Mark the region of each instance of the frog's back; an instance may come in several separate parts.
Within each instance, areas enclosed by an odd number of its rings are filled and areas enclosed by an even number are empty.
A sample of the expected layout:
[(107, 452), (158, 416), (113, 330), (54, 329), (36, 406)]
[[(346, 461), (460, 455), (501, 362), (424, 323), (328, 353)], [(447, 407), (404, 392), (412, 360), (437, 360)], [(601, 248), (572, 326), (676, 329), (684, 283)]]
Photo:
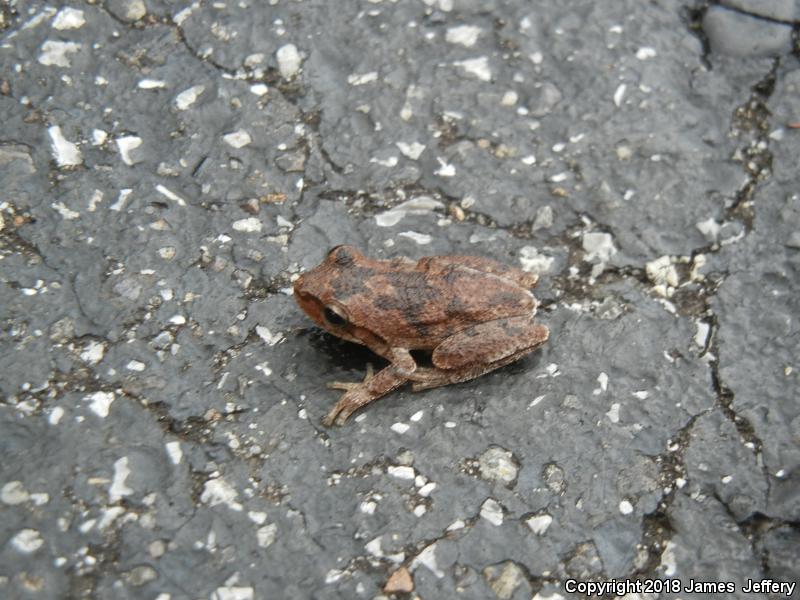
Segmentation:
[(500, 275), (478, 271), (470, 267), (455, 265), (442, 271), (441, 278), (448, 283), (445, 287), (451, 294), (443, 303), (444, 318), (454, 320), (483, 321), (513, 316), (519, 316), (533, 313), (538, 305), (534, 296), (529, 290), (512, 280)]
[(467, 327), (511, 316), (534, 315), (537, 304), (532, 293), (515, 282), (504, 277), (459, 265), (450, 265), (438, 272), (428, 272), (424, 269), (406, 268), (388, 270), (372, 277), (366, 284), (370, 289), (361, 297), (370, 299), (369, 303), (359, 303), (364, 313), (359, 319), (368, 319), (368, 313), (375, 317), (369, 328), (393, 345), (413, 349), (428, 349), (436, 347), (441, 341)]

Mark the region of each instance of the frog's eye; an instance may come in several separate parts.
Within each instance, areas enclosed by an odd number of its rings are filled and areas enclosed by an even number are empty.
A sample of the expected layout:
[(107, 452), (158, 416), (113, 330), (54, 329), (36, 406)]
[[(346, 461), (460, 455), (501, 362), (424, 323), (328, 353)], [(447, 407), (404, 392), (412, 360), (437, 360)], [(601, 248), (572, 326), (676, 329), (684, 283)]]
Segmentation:
[(352, 265), (354, 263), (357, 253), (352, 247), (344, 245), (337, 245), (328, 252), (327, 257), (335, 262), (338, 266), (345, 267)]
[(333, 326), (338, 327), (345, 326), (348, 322), (347, 318), (341, 309), (335, 306), (325, 306), (323, 313), (324, 317), (327, 323)]

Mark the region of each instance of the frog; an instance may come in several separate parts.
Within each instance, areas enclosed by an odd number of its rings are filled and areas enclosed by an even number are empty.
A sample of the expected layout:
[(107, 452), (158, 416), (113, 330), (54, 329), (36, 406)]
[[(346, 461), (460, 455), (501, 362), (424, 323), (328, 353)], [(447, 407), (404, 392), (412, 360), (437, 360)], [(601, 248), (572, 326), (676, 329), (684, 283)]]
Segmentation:
[[(391, 259), (371, 259), (351, 245), (338, 245), (329, 250), (319, 265), (303, 273), (293, 283), (293, 294), (299, 307), (320, 327), (334, 336), (363, 345), (390, 364), (376, 373), (369, 364), (363, 381), (357, 383), (333, 381), (327, 386), (345, 392), (322, 421), (325, 426), (343, 425), (354, 412), (409, 382), (414, 392), (468, 381), (518, 360), (543, 345), (549, 339), (549, 328), (533, 320), (539, 303), (531, 291), (539, 279), (536, 275), (484, 257), (465, 255), (441, 255), (424, 257), (416, 261), (403, 256)], [(430, 361), (416, 360), (420, 353)]]

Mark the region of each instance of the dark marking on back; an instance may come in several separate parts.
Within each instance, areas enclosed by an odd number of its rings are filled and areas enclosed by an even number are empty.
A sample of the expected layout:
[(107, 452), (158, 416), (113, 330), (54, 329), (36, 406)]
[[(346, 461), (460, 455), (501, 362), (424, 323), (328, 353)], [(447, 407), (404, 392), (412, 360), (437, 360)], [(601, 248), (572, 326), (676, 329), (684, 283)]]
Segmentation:
[(508, 336), (512, 337), (516, 337), (524, 334), (525, 330), (524, 328), (514, 324), (512, 321), (507, 319), (502, 321), (501, 322), (504, 331)]
[(439, 286), (430, 285), (428, 275), (424, 272), (411, 272), (399, 273), (391, 272), (386, 275), (397, 294), (397, 306), (403, 313), (404, 318), (407, 324), (414, 328), (419, 336), (428, 336), (431, 331), (431, 307), (440, 303), (442, 296)]
[(491, 305), (498, 306), (504, 306), (508, 307), (517, 306), (523, 307), (525, 304), (525, 296), (517, 290), (500, 289), (492, 292), (488, 300)]
[(351, 265), (350, 267), (342, 271), (335, 277), (331, 279), (330, 284), (334, 292), (336, 298), (343, 302), (351, 296), (365, 291), (364, 283), (374, 274), (373, 269)]
[(388, 294), (378, 294), (373, 301), (373, 306), (382, 311), (395, 310), (400, 310), (403, 308), (402, 303), (396, 296)]
[(450, 299), (446, 308), (447, 317), (454, 317), (463, 316), (469, 310), (470, 306), (460, 294), (454, 294)]

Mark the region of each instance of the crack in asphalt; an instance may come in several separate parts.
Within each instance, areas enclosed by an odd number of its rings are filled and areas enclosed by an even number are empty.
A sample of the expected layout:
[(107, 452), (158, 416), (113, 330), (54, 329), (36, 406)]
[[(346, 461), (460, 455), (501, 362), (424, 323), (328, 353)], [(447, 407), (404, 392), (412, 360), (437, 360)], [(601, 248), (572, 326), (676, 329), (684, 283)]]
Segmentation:
[[(753, 86), (751, 97), (733, 112), (731, 129), (742, 129), (743, 124), (751, 126), (755, 137), (741, 149), (744, 158), (742, 162), (747, 179), (731, 206), (726, 209), (726, 217), (743, 223), (747, 236), (752, 230), (759, 186), (771, 177), (772, 155), (769, 149), (769, 101), (781, 59), (775, 59), (771, 71)], [(670, 448), (659, 456), (662, 494), (657, 508), (642, 516), (641, 539), (648, 556), (645, 566), (634, 570), (626, 577), (635, 578), (656, 575), (663, 551), (673, 532), (669, 517), (669, 510), (678, 492), (677, 480), (685, 475), (684, 453), (690, 446), (695, 422), (712, 408), (691, 416), (670, 438)], [(93, 368), (75, 369), (62, 378), (57, 370), (51, 371), (48, 382), (58, 392), (111, 390), (127, 398), (155, 416), (162, 428), (187, 443), (229, 449), (224, 443), (212, 439), (217, 420), (208, 421), (200, 417), (177, 420), (170, 414), (168, 405), (162, 402), (152, 402), (119, 384), (110, 384)], [(711, 308), (711, 302), (727, 274), (723, 273), (719, 280), (699, 283), (697, 290), (687, 290), (702, 309), (682, 312), (684, 318), (699, 316), (710, 324), (709, 339), (702, 353), (714, 355), (708, 362), (716, 404), (758, 458), (764, 445), (751, 423), (737, 413), (733, 405), (734, 393), (723, 381), (719, 370), (726, 357), (719, 340), (719, 331), (723, 324)], [(366, 200), (358, 209), (361, 216), (390, 208), (399, 200), (398, 189), (411, 196), (423, 193), (445, 201), (444, 205), (457, 206), (459, 200), (439, 187), (427, 188), (417, 182), (404, 186), (395, 186), (376, 192), (331, 190), (319, 194), (320, 200)], [(717, 497), (739, 529), (750, 540), (754, 555), (758, 556), (756, 544), (765, 532), (780, 525), (800, 527), (799, 523), (755, 513), (738, 522), (725, 501)], [(596, 284), (574, 290), (575, 297), (589, 298), (590, 292), (615, 281), (631, 279), (649, 291), (651, 284), (642, 266), (610, 267)], [(532, 220), (506, 227), (500, 226), (487, 214), (467, 210), (464, 218), (466, 222), (506, 231), (517, 239), (533, 239)], [(176, 31), (179, 40), (192, 56), (224, 74), (241, 78), (243, 71), (226, 67), (192, 47), (181, 25), (166, 20), (159, 23)], [(16, 231), (8, 229), (0, 232), (0, 249), (36, 257), (48, 266), (45, 257), (37, 247), (23, 239)], [(257, 336), (252, 328), (243, 341), (215, 352), (211, 360), (217, 381), (221, 370), (250, 344), (257, 342)], [(248, 287), (243, 296), (249, 303), (274, 296), (287, 281), (280, 278), (253, 281), (255, 288)], [(302, 148), (307, 160), (315, 152), (336, 174), (343, 174), (344, 168), (336, 164), (325, 149), (318, 128), (311, 127), (314, 136)], [(441, 535), (408, 544), (404, 564), (408, 566), (419, 553), (430, 545), (463, 534), (444, 531)], [(91, 548), (100, 563), (118, 567), (118, 552), (112, 539), (110, 546)], [(535, 593), (546, 585), (559, 583), (557, 579), (532, 575), (525, 565), (512, 560), (522, 571)], [(143, 306), (125, 326), (129, 332), (144, 323), (151, 310)], [(578, 223), (566, 229), (560, 240), (575, 239), (572, 233), (586, 229), (586, 223), (580, 223), (581, 212), (573, 211)], [(714, 243), (690, 250), (689, 257), (720, 252), (724, 246)], [(345, 570), (371, 564), (375, 559), (363, 555), (351, 558)], [(264, 78), (242, 76), (246, 81), (267, 81), (274, 85), (280, 79), (273, 68)], [(117, 17), (102, 3), (99, 7), (117, 22), (132, 29), (139, 28)], [(464, 522), (467, 533), (480, 517), (476, 514)], [(703, 35), (704, 60), (710, 64), (708, 41)], [(613, 233), (612, 229), (587, 216), (594, 222), (597, 230)], [(125, 343), (123, 339), (115, 342), (96, 336), (90, 338), (106, 341), (107, 347)], [(230, 455), (249, 465), (248, 457), (233, 451)], [(285, 97), (302, 115), (306, 115), (288, 93)], [(39, 398), (40, 408), (58, 395)], [(78, 595), (84, 586), (75, 580), (71, 585)], [(761, 555), (761, 571), (768, 571), (767, 558)], [(770, 476), (765, 465), (759, 462), (769, 487)], [(567, 243), (576, 254), (581, 251), (577, 242)], [(324, 548), (305, 527), (309, 540)], [(88, 319), (76, 294), (79, 313)], [(199, 478), (207, 474), (192, 470), (190, 476)], [(192, 494), (196, 508), (200, 498), (195, 489)], [(560, 558), (562, 568), (568, 561), (569, 553)], [(384, 567), (396, 566), (385, 559), (380, 559)], [(378, 458), (379, 465), (389, 464), (383, 456)], [(327, 435), (312, 424), (318, 436)], [(765, 20), (783, 23), (787, 22), (760, 16)], [(85, 336), (71, 340), (80, 345)], [(746, 11), (736, 11), (755, 17), (759, 16)], [(303, 511), (294, 509), (304, 521)], [(449, 144), (460, 139), (454, 134)], [(279, 500), (281, 506), (292, 506)], [(97, 585), (96, 577), (90, 591)]]
[[(751, 232), (754, 214), (741, 212), (742, 207), (751, 205), (756, 199), (758, 186), (771, 176), (772, 155), (769, 151), (769, 113), (767, 102), (773, 91), (780, 60), (775, 59), (769, 72), (753, 86), (751, 98), (735, 110), (731, 118), (731, 129), (746, 125), (745, 130), (758, 132), (749, 147), (759, 150), (746, 157), (760, 160), (755, 166), (748, 161), (743, 161), (743, 167), (748, 179), (737, 195), (736, 201), (726, 212), (728, 216), (742, 222), (746, 227), (745, 236)], [(648, 553), (648, 560), (645, 566), (626, 575), (630, 580), (640, 577), (655, 577), (661, 562), (661, 555), (673, 532), (669, 516), (669, 509), (676, 495), (676, 480), (685, 474), (684, 453), (691, 444), (692, 429), (698, 418), (713, 409), (707, 409), (692, 416), (688, 421), (671, 439), (675, 451), (668, 451), (660, 456), (662, 464), (662, 489), (670, 490), (662, 497), (656, 510), (644, 515), (642, 523), (642, 541)], [(747, 419), (737, 414), (733, 406), (734, 393), (723, 381), (719, 370), (724, 356), (718, 336), (721, 325), (719, 318), (712, 310), (710, 302), (724, 281), (724, 276), (716, 282), (703, 281), (697, 293), (702, 293), (703, 316), (709, 320), (711, 327), (703, 354), (709, 354), (714, 358), (708, 361), (716, 405), (735, 427), (745, 447), (749, 447), (758, 459), (764, 444), (757, 435), (753, 426)], [(747, 518), (758, 521), (758, 527), (749, 526), (734, 515), (726, 502), (715, 494), (716, 499), (724, 508), (741, 533), (750, 541), (753, 554), (758, 557), (757, 546), (766, 524), (771, 528), (778, 526), (783, 521), (755, 512)], [(700, 254), (721, 252), (722, 245), (714, 243), (691, 251), (692, 260)], [(770, 475), (762, 461), (757, 460), (767, 483), (769, 497)], [(762, 574), (768, 571), (766, 560), (761, 558)], [(637, 271), (631, 274), (642, 283), (642, 273)], [(708, 40), (704, 38), (704, 49)]]
[(733, 6), (726, 4), (716, 4), (730, 11), (750, 17), (760, 21), (777, 24), (786, 25), (796, 25), (800, 24), (800, 20), (790, 20), (778, 18), (748, 10), (743, 7)]

